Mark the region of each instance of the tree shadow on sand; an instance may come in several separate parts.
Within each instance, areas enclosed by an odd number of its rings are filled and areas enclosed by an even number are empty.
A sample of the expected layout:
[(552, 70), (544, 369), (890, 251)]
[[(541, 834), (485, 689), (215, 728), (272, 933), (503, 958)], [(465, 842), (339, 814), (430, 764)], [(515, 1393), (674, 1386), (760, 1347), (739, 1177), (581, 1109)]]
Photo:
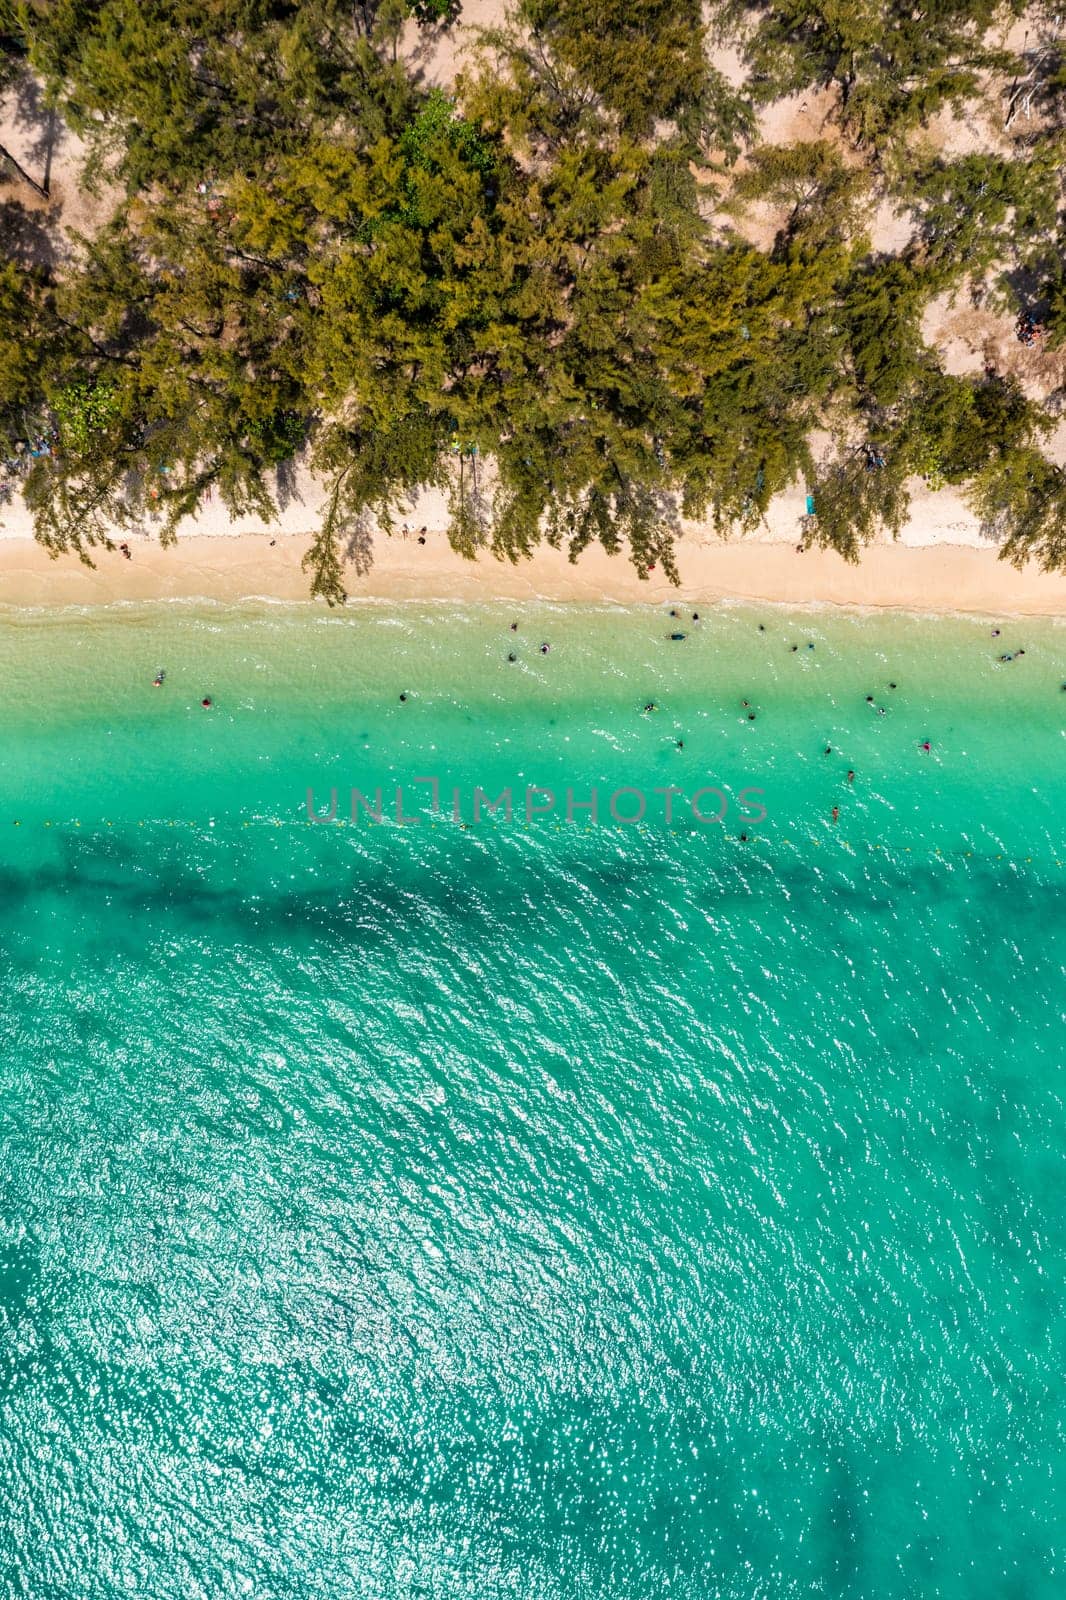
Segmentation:
[(0, 105), (0, 232), (9, 255), (25, 268), (35, 267), (52, 273), (64, 248), (59, 223), (61, 199), (51, 192), (53, 158), (64, 133), (56, 110), (44, 104), (41, 87), (31, 73), (23, 70), (14, 81)]
[(0, 235), (3, 239), (7, 256), (24, 269), (36, 268), (52, 275), (63, 252), (58, 206), (36, 209), (25, 205), (15, 198), (0, 198)]
[(301, 501), (298, 485), (297, 461), (295, 457), (278, 463), (275, 469), (275, 496), (279, 511), (284, 514), (289, 505)]
[(30, 71), (22, 70), (8, 86), (0, 116), (0, 150), (3, 156), (0, 167), (15, 176), (41, 199), (49, 199), (54, 154), (63, 134), (62, 122), (55, 108), (45, 104), (41, 85)]
[(346, 532), (343, 544), (343, 559), (346, 564), (351, 566), (360, 578), (367, 577), (373, 565), (373, 542), (374, 532), (370, 518), (366, 516), (359, 516)]

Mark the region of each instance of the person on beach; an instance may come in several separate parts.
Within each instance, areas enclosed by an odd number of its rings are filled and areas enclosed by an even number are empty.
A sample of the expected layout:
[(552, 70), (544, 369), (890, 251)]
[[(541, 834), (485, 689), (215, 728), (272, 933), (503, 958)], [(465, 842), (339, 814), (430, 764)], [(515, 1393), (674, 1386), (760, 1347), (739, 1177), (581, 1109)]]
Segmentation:
[(129, 560), (132, 559), (130, 549), (127, 542), (120, 543), (118, 548), (125, 558)]

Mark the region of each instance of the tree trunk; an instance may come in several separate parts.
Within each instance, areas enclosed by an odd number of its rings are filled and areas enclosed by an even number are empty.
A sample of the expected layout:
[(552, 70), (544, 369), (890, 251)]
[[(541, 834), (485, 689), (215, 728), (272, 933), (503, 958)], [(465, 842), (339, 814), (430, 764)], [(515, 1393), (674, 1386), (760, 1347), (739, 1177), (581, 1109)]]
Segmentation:
[(5, 146), (0, 145), (0, 160), (6, 160), (14, 169), (19, 178), (31, 187), (41, 198), (45, 199), (49, 198), (48, 187), (37, 182)]

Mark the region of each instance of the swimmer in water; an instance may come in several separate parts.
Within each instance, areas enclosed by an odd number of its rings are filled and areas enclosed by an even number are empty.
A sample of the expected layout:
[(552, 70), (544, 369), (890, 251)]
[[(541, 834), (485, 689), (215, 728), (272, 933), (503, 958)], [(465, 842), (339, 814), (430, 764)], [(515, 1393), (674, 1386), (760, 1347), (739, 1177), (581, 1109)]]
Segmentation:
[(210, 697), (204, 697), (201, 702), (201, 706), (206, 709), (212, 708), (212, 701)]
[(921, 748), (924, 753), (931, 753), (931, 742), (927, 740), (922, 742)]
[(647, 702), (644, 708), (644, 712), (647, 713), (653, 712), (657, 710), (657, 706), (655, 702)]
[(992, 631), (992, 637), (999, 637), (1001, 632), (1000, 628), (993, 628)]
[(676, 748), (680, 750), (684, 749), (684, 742), (681, 738), (676, 741)]
[(897, 688), (897, 684), (894, 682), (890, 682), (888, 686), (890, 690), (894, 690)]
[(700, 620), (699, 613), (692, 613), (692, 621), (697, 622)]
[(869, 694), (865, 697), (867, 704), (874, 704), (874, 697)]
[(791, 647), (791, 652), (794, 653), (798, 652), (798, 645), (794, 644)]
[(159, 687), (163, 685), (165, 678), (165, 671), (160, 669), (154, 679), (153, 684), (154, 687)]
[(832, 820), (835, 824), (838, 820), (839, 814), (839, 807), (835, 804), (832, 808)]
[(827, 744), (824, 749), (823, 755), (828, 757), (832, 752), (832, 745)]
[(517, 621), (513, 621), (510, 625), (510, 631), (516, 632), (518, 628), (518, 624)]
[(405, 703), (408, 698), (407, 692), (401, 692), (399, 696), (400, 703)]
[(849, 770), (847, 776), (847, 781), (850, 785), (853, 783), (855, 778), (855, 774), (854, 770)]
[(752, 721), (756, 720), (756, 713), (753, 711), (749, 711), (747, 720)]
[(674, 632), (669, 636), (672, 641), (683, 641), (685, 638), (685, 634), (678, 632)]
[(882, 706), (877, 708), (878, 712), (878, 715), (883, 716), (886, 714), (886, 709)]
[(808, 641), (807, 646), (808, 650), (814, 650), (816, 645), (812, 642)]
[(758, 626), (758, 631), (765, 631), (765, 625), (761, 623)]
[(515, 652), (510, 652), (508, 656), (508, 661), (512, 663), (516, 662), (517, 658)]
[(999, 660), (1005, 663), (1013, 660), (1013, 655), (1010, 653), (1005, 653), (1000, 655)]
[(550, 647), (548, 643), (546, 641), (540, 645), (540, 654), (546, 655), (549, 651)]
[(670, 618), (678, 618), (678, 613), (676, 609), (672, 608), (669, 612)]

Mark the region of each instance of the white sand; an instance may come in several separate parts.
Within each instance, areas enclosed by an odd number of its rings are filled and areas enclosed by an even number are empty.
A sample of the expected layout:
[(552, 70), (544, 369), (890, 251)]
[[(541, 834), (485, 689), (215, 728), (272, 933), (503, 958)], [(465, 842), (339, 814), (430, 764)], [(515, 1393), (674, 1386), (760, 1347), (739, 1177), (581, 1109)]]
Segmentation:
[[(679, 552), (681, 587), (675, 590), (658, 571), (642, 583), (627, 560), (595, 548), (571, 564), (564, 553), (541, 546), (530, 560), (514, 565), (485, 556), (473, 563), (454, 552), (440, 531), (428, 533), (426, 545), (397, 536), (375, 540), (369, 571), (348, 570), (345, 581), (352, 598), (449, 600), (536, 599), (626, 603), (755, 599), (797, 606), (815, 603), (937, 612), (1066, 616), (1066, 575), (1043, 575), (1031, 566), (1019, 573), (998, 560), (993, 550), (951, 545), (873, 546), (856, 567), (829, 551), (798, 554), (790, 543), (682, 542)], [(0, 540), (0, 604), (46, 606), (185, 597), (233, 601), (254, 596), (294, 600), (307, 598), (308, 580), (300, 564), (309, 539), (297, 534), (250, 534), (228, 537), (192, 535), (166, 551), (149, 538), (131, 541), (132, 559), (115, 552), (99, 552), (91, 569), (69, 555), (54, 559), (34, 541), (16, 538)]]
[[(1066, 615), (1066, 575), (1043, 575), (1032, 565), (1020, 574), (1002, 562), (960, 497), (949, 490), (934, 494), (916, 483), (912, 517), (899, 543), (874, 544), (855, 567), (832, 552), (796, 552), (806, 493), (800, 485), (773, 501), (767, 523), (753, 535), (723, 541), (707, 526), (688, 523), (678, 546), (681, 588), (674, 591), (660, 572), (642, 583), (625, 556), (590, 550), (574, 565), (561, 553), (542, 546), (530, 560), (515, 566), (486, 555), (474, 563), (453, 552), (446, 537), (447, 507), (443, 493), (429, 490), (412, 504), (391, 537), (378, 530), (371, 542), (369, 562), (350, 560), (344, 580), (351, 596), (460, 599), (512, 597), (638, 602), (670, 599), (758, 598), (792, 604), (815, 602), (921, 610)], [(306, 598), (309, 583), (299, 564), (321, 511), (321, 487), (302, 473), (297, 492), (269, 526), (250, 516), (232, 523), (217, 500), (183, 526), (176, 548), (161, 549), (151, 523), (129, 538), (133, 559), (103, 549), (89, 568), (72, 555), (55, 558), (33, 541), (29, 516), (21, 501), (0, 509), (0, 603), (23, 605), (89, 603), (177, 596)], [(416, 532), (425, 526), (427, 544), (419, 545)]]

